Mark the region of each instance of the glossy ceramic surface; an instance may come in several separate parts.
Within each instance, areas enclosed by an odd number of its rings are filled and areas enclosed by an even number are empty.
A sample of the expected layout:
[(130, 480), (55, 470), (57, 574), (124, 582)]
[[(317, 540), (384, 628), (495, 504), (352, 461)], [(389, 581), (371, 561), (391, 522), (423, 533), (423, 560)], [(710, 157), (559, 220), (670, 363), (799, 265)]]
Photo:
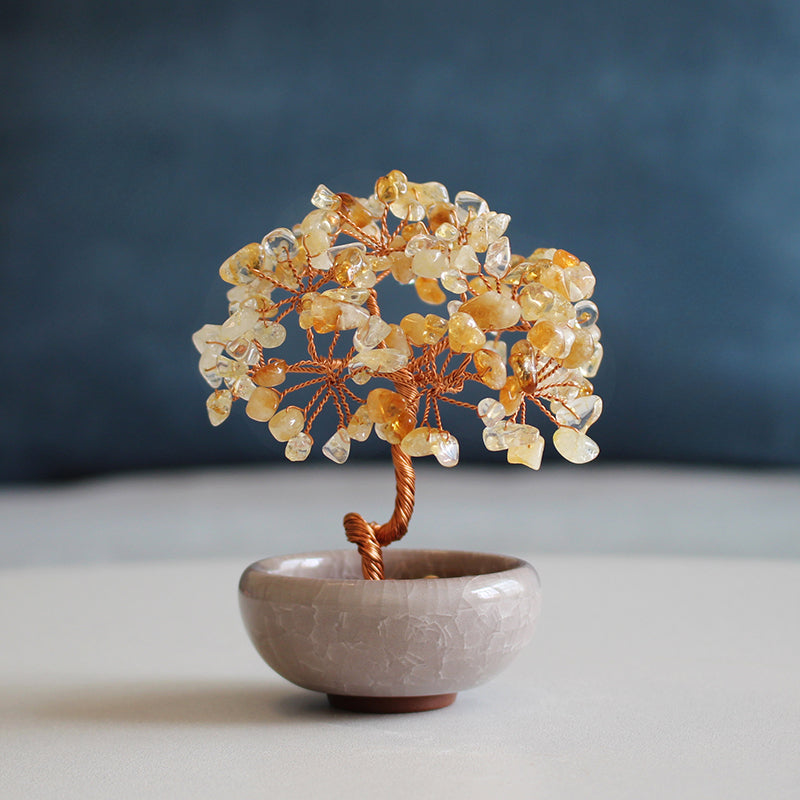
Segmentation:
[(273, 669), (298, 686), (330, 694), (364, 697), (415, 697), (454, 693), (481, 684), (503, 669), (531, 638), (540, 609), (540, 582), (531, 564), (512, 557), (465, 552), (388, 549), (384, 552), (386, 581), (368, 581), (361, 579), (359, 555), (355, 549), (269, 558), (250, 565), (240, 580), (240, 605), (245, 626), (258, 652)]

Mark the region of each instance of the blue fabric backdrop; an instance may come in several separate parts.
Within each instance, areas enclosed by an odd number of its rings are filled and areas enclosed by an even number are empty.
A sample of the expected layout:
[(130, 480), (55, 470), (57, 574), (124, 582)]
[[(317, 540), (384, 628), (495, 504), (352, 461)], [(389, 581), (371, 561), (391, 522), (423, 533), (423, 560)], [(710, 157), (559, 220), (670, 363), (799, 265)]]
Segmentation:
[[(0, 320), (2, 373), (0, 477), (6, 481), (63, 478), (120, 469), (277, 459), (283, 449), (241, 413), (217, 430), (208, 426), (190, 333), (205, 322), (225, 319), (224, 289), (215, 272), (223, 257), (274, 227), (299, 221), (318, 182), (358, 194), (368, 193), (376, 176), (398, 167), (417, 180), (441, 180), (453, 191), (470, 188), (513, 217), (509, 233), (517, 252), (555, 244), (582, 255), (594, 268), (607, 358), (595, 385), (606, 401), (605, 417), (593, 428), (604, 458), (771, 464), (800, 464), (800, 226), (800, 5), (792, 0), (604, 2), (382, 3), (86, 2), (4, 3), (2, 14), (2, 211)], [(475, 427), (461, 435), (463, 458), (487, 459)], [(360, 448), (366, 456), (382, 453), (379, 441)]]

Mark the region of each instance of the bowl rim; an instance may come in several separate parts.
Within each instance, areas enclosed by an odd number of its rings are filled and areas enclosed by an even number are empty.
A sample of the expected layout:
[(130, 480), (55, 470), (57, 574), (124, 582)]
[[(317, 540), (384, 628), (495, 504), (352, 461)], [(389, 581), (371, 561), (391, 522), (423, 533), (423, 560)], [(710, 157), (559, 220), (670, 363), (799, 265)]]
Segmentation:
[[(265, 564), (271, 562), (278, 564), (291, 560), (320, 558), (334, 554), (352, 553), (354, 558), (359, 554), (356, 549), (340, 548), (334, 549), (296, 553), (280, 554), (263, 558), (251, 563), (243, 572), (240, 582), (240, 590), (244, 591), (246, 579), (252, 575), (257, 575), (258, 579), (280, 582), (289, 581), (307, 586), (320, 585), (351, 585), (366, 586), (406, 585), (431, 580), (423, 576), (416, 578), (386, 578), (375, 582), (359, 578), (315, 577), (287, 574), (265, 568)], [(396, 552), (412, 556), (416, 555), (437, 556), (446, 558), (469, 557), (482, 557), (496, 559), (505, 566), (485, 572), (476, 572), (456, 576), (436, 578), (437, 583), (445, 582), (453, 585), (482, 578), (487, 579), (520, 570), (533, 572), (538, 583), (539, 577), (534, 567), (528, 562), (516, 556), (478, 551), (441, 549), (396, 548), (384, 553), (391, 560)]]

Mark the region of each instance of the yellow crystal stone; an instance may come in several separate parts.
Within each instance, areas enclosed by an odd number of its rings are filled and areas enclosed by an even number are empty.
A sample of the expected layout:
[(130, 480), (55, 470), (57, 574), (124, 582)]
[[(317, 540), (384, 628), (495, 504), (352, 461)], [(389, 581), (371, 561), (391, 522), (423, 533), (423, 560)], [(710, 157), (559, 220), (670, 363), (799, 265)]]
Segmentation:
[(415, 280), (415, 288), (420, 299), (424, 302), (431, 305), (438, 305), (446, 301), (446, 296), (439, 285), (438, 281), (432, 278), (418, 277)]
[(526, 392), (532, 393), (536, 387), (536, 354), (534, 348), (527, 339), (521, 339), (513, 344), (509, 356), (508, 362), (522, 389)]
[(459, 230), (455, 226), (448, 222), (444, 222), (435, 229), (435, 236), (438, 238), (448, 242), (456, 242), (459, 237)]
[(383, 262), (390, 270), (392, 275), (397, 282), (403, 284), (409, 284), (414, 278), (414, 274), (412, 270), (412, 259), (403, 252), (393, 252), (388, 254), (384, 257)]
[(314, 293), (308, 293), (303, 296), (301, 303), (301, 311), (299, 315), (299, 326), (305, 330), (312, 328), (318, 333), (329, 333), (337, 329), (337, 325), (341, 309), (340, 304), (328, 297)]
[(379, 178), (376, 182), (374, 191), (377, 198), (384, 204), (389, 205), (397, 201), (399, 197), (407, 192), (408, 187), (406, 175), (398, 170), (393, 170), (387, 175)]
[(570, 294), (566, 279), (565, 272), (562, 268), (558, 267), (553, 264), (549, 264), (542, 269), (539, 273), (537, 279), (540, 284), (563, 298), (569, 299)]
[(349, 288), (336, 288), (334, 289), (325, 290), (322, 294), (337, 302), (361, 306), (366, 302), (370, 294), (369, 289)]
[(575, 340), (575, 332), (567, 326), (562, 324), (557, 324), (549, 320), (540, 320), (528, 331), (527, 338), (533, 346), (547, 356), (558, 359), (562, 359), (568, 355)]
[(376, 283), (376, 276), (370, 265), (365, 259), (365, 250), (363, 245), (357, 244), (339, 246), (331, 249), (328, 254), (332, 261), (332, 273), (334, 278), (343, 288), (370, 288)]
[(569, 427), (561, 427), (553, 434), (553, 443), (560, 454), (567, 460), (576, 464), (586, 463), (596, 458), (599, 453), (599, 446), (584, 433)]
[(242, 375), (234, 381), (231, 388), (235, 397), (241, 399), (248, 400), (256, 389), (256, 385), (248, 375)]
[(373, 423), (369, 416), (367, 405), (361, 405), (356, 410), (350, 419), (347, 428), (347, 432), (351, 439), (362, 442), (367, 440), (372, 430)]
[(316, 209), (307, 215), (299, 225), (300, 233), (306, 235), (316, 230), (320, 230), (327, 234), (334, 234), (338, 232), (340, 228), (341, 222), (338, 215), (326, 209)]
[(443, 287), (448, 291), (457, 294), (461, 294), (467, 291), (469, 285), (460, 271), (450, 269), (443, 272), (441, 276), (441, 282)]
[(449, 196), (447, 188), (441, 183), (436, 181), (428, 181), (430, 182), (418, 183), (413, 184), (413, 189), (419, 201), (429, 209), (436, 204), (449, 204)]
[(268, 424), (270, 432), (275, 439), (280, 442), (287, 442), (301, 431), (305, 423), (305, 418), (302, 409), (295, 406), (290, 406), (279, 411), (270, 419)]
[(387, 423), (392, 421), (398, 417), (407, 407), (407, 403), (404, 397), (400, 394), (391, 390), (383, 388), (375, 388), (368, 394), (366, 406), (369, 417), (374, 423)]
[(264, 387), (272, 387), (280, 385), (285, 382), (287, 371), (287, 362), (282, 359), (274, 358), (269, 360), (266, 364), (255, 369), (252, 374), (253, 381), (259, 386)]
[(206, 405), (210, 423), (214, 426), (220, 425), (229, 415), (232, 407), (233, 397), (230, 390), (224, 389), (213, 393), (207, 398)]
[(392, 373), (403, 368), (408, 364), (409, 358), (405, 353), (386, 347), (363, 351), (359, 353), (349, 361), (349, 366), (352, 371), (366, 369), (374, 373)]
[(507, 461), (511, 464), (522, 464), (534, 470), (538, 470), (541, 465), (544, 448), (544, 441), (543, 437), (539, 436), (532, 443), (513, 444), (509, 444), (507, 450)]
[(509, 376), (506, 382), (499, 392), (499, 400), (504, 407), (507, 415), (513, 415), (519, 408), (523, 399), (523, 391), (519, 381), (515, 376)]
[(400, 325), (394, 323), (390, 323), (390, 331), (385, 338), (384, 342), (387, 348), (392, 349), (400, 353), (410, 360), (412, 355), (412, 351), (405, 333)]
[(390, 421), (383, 424), (383, 438), (391, 444), (400, 444), (406, 435), (415, 428), (416, 422), (416, 415), (412, 409), (406, 407), (397, 417)]
[(330, 438), (325, 444), (322, 449), (323, 454), (328, 458), (335, 463), (342, 464), (348, 459), (350, 451), (350, 438), (345, 428), (339, 428)]
[(400, 326), (408, 341), (417, 346), (432, 345), (439, 341), (447, 331), (448, 321), (438, 315), (430, 314), (424, 317), (417, 313), (411, 313), (401, 319)]
[[(448, 326), (449, 346), (453, 353), (474, 353), (482, 348), (486, 342), (486, 336), (471, 315), (460, 310), (450, 317)], [(462, 308), (468, 305), (466, 302)]]
[(502, 330), (514, 326), (519, 321), (521, 314), (521, 309), (518, 303), (496, 291), (487, 291), (482, 294), (465, 302), (460, 310), (471, 315), (477, 324), (482, 330)]
[[(330, 268), (331, 262), (327, 256), (327, 252), (330, 247), (331, 235), (323, 229), (313, 229), (303, 236), (302, 243), (308, 257), (312, 260), (312, 264), (319, 269), (326, 269)], [(319, 266), (313, 261), (325, 253), (324, 266), (321, 262)]]
[(507, 373), (505, 364), (499, 353), (484, 348), (473, 353), (473, 360), (475, 367), (476, 373), (481, 381), (490, 388), (497, 390), (501, 389), (505, 384), (507, 377)]
[(311, 450), (313, 444), (313, 440), (311, 436), (305, 432), (301, 432), (296, 435), (287, 441), (285, 449), (285, 457), (290, 461), (297, 462), (306, 460)]
[[(449, 259), (445, 248), (429, 246), (421, 249), (412, 256), (412, 271), (419, 277), (436, 279), (440, 277), (442, 273), (449, 266)], [(409, 251), (413, 243), (413, 239), (406, 251), (407, 256), (412, 254)]]
[(244, 284), (253, 281), (256, 276), (254, 271), (260, 268), (262, 260), (262, 249), (259, 243), (250, 243), (239, 250), (223, 262), (219, 270), (220, 277), (225, 281), (232, 284)]
[(579, 368), (588, 363), (594, 352), (595, 346), (595, 342), (588, 330), (582, 328), (574, 329), (575, 339), (568, 355), (564, 359), (562, 363), (567, 368)]
[(533, 321), (547, 316), (553, 307), (555, 299), (555, 295), (553, 291), (543, 286), (537, 282), (533, 282), (526, 285), (519, 291), (518, 300), (522, 310), (522, 318)]
[(572, 267), (577, 265), (581, 262), (576, 256), (562, 249), (556, 249), (552, 256), (552, 260), (555, 265), (562, 268)]
[(236, 339), (229, 341), (226, 346), (227, 352), (238, 361), (250, 365), (257, 363), (259, 359), (259, 351), (253, 340), (253, 334), (249, 332), (248, 333)]
[(426, 426), (413, 429), (405, 435), (400, 444), (400, 446), (404, 453), (412, 457), (422, 457), (432, 455), (431, 442), (431, 434), (434, 429)]
[(248, 400), (245, 411), (248, 416), (252, 419), (263, 422), (269, 421), (275, 413), (280, 401), (280, 395), (273, 389), (259, 386), (253, 391)]
[(595, 287), (595, 278), (588, 264), (581, 262), (578, 265), (570, 267), (564, 270), (564, 274), (567, 291), (567, 296), (570, 301), (575, 302), (591, 297)]

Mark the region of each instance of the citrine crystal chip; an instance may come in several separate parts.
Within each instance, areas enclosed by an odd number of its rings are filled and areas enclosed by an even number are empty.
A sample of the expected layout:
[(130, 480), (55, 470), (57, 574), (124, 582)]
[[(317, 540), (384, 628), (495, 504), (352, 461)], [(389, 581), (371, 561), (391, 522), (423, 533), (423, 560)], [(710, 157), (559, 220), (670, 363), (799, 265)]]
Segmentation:
[(449, 345), (453, 353), (473, 353), (482, 349), (486, 342), (486, 337), (484, 333), (470, 314), (459, 310), (450, 317), (448, 328)]
[(210, 395), (206, 402), (206, 406), (210, 422), (214, 426), (218, 426), (227, 419), (231, 410), (233, 399), (232, 394), (230, 390), (225, 389), (217, 391)]
[(287, 442), (301, 431), (305, 423), (305, 418), (302, 410), (295, 406), (290, 406), (274, 414), (268, 423), (270, 432), (275, 439), (280, 442)]
[(459, 310), (470, 315), (482, 330), (502, 330), (514, 326), (519, 321), (521, 314), (521, 309), (518, 303), (496, 291), (487, 291), (482, 294), (465, 302)]
[(383, 388), (375, 388), (368, 394), (366, 406), (369, 417), (374, 423), (387, 423), (392, 421), (398, 417), (406, 408), (407, 404), (405, 398), (399, 393)]
[(251, 243), (242, 248), (223, 262), (219, 271), (220, 277), (225, 281), (232, 284), (242, 284), (252, 282), (256, 277), (255, 271), (260, 268), (262, 259), (262, 247), (257, 243)]
[(583, 464), (591, 461), (596, 458), (599, 453), (599, 446), (584, 433), (569, 427), (561, 427), (553, 434), (553, 442), (558, 452), (567, 460), (576, 464)]
[(477, 351), (473, 354), (473, 360), (475, 367), (476, 373), (481, 381), (490, 388), (498, 390), (504, 386), (507, 379), (507, 372), (505, 363), (498, 353), (489, 349), (484, 344), (484, 348)]
[(422, 457), (432, 455), (431, 435), (434, 429), (426, 426), (413, 429), (405, 435), (400, 444), (400, 446), (404, 453), (412, 457)]
[(280, 395), (274, 389), (258, 386), (251, 394), (245, 409), (247, 415), (254, 420), (264, 422), (271, 420), (280, 402)]
[(432, 278), (418, 277), (415, 281), (415, 288), (420, 299), (424, 302), (431, 305), (438, 305), (446, 301), (446, 296), (439, 285), (438, 281)]
[(258, 386), (265, 387), (274, 387), (282, 384), (286, 380), (287, 370), (287, 365), (286, 361), (282, 359), (274, 358), (254, 370), (252, 376), (253, 380)]
[(347, 428), (347, 432), (351, 439), (362, 442), (367, 440), (372, 430), (373, 425), (373, 421), (370, 419), (368, 409), (366, 405), (360, 405), (350, 419)]

